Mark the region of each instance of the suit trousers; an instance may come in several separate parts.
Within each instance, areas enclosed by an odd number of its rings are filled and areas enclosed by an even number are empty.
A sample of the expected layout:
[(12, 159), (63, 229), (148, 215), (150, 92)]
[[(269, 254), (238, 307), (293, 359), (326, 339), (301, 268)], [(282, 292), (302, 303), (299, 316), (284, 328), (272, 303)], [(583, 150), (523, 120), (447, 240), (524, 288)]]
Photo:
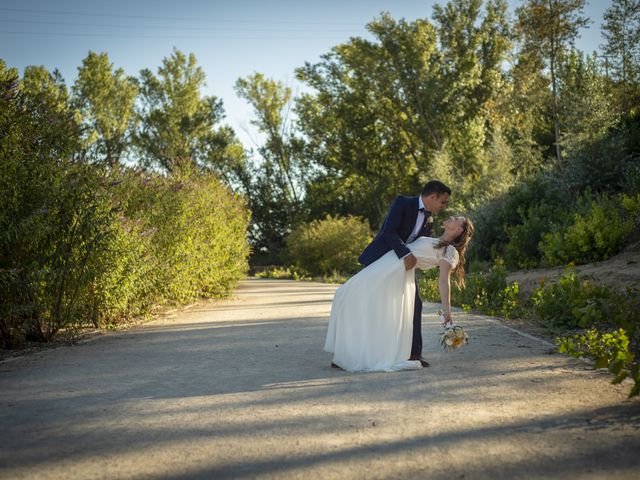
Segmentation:
[(422, 355), (422, 336), (421, 332), (422, 310), (422, 301), (419, 292), (418, 280), (416, 277), (416, 287), (414, 308), (413, 327), (413, 331), (411, 351), (411, 356), (418, 355)]

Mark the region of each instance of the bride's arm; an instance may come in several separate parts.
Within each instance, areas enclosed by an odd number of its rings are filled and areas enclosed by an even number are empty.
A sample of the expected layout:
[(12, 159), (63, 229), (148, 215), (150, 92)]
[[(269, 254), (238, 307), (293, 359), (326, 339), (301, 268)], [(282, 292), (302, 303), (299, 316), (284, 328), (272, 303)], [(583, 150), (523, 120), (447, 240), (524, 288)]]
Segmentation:
[(450, 300), (450, 282), (451, 264), (442, 258), (438, 263), (439, 269), (439, 288), (442, 306), (445, 317), (445, 322), (452, 323)]

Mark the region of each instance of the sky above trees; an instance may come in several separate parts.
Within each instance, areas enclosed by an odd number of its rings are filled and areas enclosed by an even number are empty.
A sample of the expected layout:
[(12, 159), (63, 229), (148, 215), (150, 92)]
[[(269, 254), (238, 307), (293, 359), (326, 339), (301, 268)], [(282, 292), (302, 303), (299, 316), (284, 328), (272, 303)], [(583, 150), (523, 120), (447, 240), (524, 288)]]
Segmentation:
[[(0, 56), (8, 65), (22, 70), (28, 65), (43, 65), (50, 70), (58, 68), (69, 85), (75, 80), (79, 67), (89, 51), (106, 52), (115, 66), (123, 68), (126, 74), (136, 76), (145, 68), (155, 71), (175, 47), (186, 53), (193, 52), (206, 76), (207, 85), (203, 93), (222, 99), (227, 122), (236, 132), (245, 145), (252, 146), (258, 134), (249, 122), (252, 112), (247, 102), (237, 96), (234, 86), (237, 79), (257, 72), (291, 86), (294, 93), (304, 87), (294, 79), (294, 69), (303, 66), (305, 62), (316, 63), (322, 54), (353, 36), (372, 38), (365, 25), (386, 10), (392, 17), (410, 20), (432, 17), (434, 0), (347, 0), (330, 0), (303, 2), (290, 0), (265, 2), (255, 0), (221, 1), (187, 0), (179, 2), (140, 0), (135, 2), (119, 0), (100, 4), (77, 0), (61, 0), (54, 3), (43, 0), (25, 0), (19, 4), (0, 0)], [(599, 31), (603, 13), (611, 1), (591, 0), (584, 12), (592, 21), (589, 29), (583, 29), (575, 45), (586, 53), (596, 50), (603, 40)], [(511, 12), (523, 2), (509, 0)]]

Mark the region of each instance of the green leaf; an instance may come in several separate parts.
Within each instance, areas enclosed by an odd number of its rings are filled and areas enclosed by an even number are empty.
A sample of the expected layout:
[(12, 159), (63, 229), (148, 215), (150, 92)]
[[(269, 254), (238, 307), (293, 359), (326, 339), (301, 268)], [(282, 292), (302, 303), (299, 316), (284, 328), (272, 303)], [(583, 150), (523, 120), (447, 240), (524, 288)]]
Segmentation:
[(607, 368), (609, 363), (607, 358), (605, 357), (600, 357), (596, 360), (595, 365), (595, 369), (598, 369)]

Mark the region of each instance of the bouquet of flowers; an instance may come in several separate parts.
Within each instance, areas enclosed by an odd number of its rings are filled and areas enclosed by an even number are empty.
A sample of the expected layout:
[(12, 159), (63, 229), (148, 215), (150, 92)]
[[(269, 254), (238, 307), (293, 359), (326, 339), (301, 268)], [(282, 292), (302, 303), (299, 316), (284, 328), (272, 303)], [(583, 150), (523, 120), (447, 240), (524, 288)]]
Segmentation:
[(451, 324), (445, 325), (445, 317), (443, 311), (439, 309), (438, 314), (445, 328), (440, 337), (440, 344), (446, 352), (458, 348), (464, 344), (468, 343), (469, 338), (463, 327)]

